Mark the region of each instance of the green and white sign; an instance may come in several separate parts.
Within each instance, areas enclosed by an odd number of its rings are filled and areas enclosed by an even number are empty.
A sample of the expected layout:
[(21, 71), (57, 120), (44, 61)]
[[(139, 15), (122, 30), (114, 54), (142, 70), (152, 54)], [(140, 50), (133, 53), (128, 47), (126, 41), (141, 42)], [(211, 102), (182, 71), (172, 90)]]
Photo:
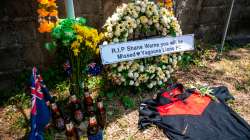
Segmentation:
[(194, 34), (188, 34), (190, 35), (186, 35), (175, 37), (165, 37), (148, 39), (142, 40), (132, 41), (121, 43), (105, 45), (100, 45), (100, 50), (102, 62), (104, 64), (109, 64), (126, 61), (144, 58), (166, 54), (174, 53), (178, 52), (189, 51), (194, 50)]

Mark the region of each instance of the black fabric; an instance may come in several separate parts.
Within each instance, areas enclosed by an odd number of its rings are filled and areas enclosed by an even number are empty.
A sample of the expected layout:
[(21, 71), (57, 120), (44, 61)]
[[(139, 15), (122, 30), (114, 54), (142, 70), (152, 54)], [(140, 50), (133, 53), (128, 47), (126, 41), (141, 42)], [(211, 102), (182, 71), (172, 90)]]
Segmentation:
[[(214, 90), (214, 95), (217, 97), (219, 101), (211, 101), (205, 110), (201, 115), (179, 115), (161, 116), (157, 109), (159, 105), (163, 104), (158, 102), (164, 100), (167, 105), (173, 102), (171, 100), (163, 99), (164, 98), (160, 93), (156, 99), (148, 99), (141, 103), (139, 111), (139, 124), (138, 122), (139, 129), (144, 129), (153, 124), (163, 129), (164, 132), (167, 137), (172, 140), (250, 140), (250, 128), (249, 124), (245, 121), (224, 102), (228, 100), (234, 99), (226, 87), (215, 87)], [(186, 90), (180, 95), (177, 97), (184, 101), (192, 94), (194, 90)]]

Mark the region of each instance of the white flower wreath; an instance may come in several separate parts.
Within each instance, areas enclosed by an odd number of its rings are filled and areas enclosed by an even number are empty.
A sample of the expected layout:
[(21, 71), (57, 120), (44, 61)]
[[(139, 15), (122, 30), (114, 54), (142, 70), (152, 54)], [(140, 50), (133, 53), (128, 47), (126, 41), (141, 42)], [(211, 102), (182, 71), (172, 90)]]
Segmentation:
[[(146, 0), (135, 0), (133, 3), (124, 4), (116, 9), (116, 12), (112, 16), (108, 18), (104, 26), (104, 32), (105, 40), (104, 44), (112, 43), (125, 42), (128, 40), (132, 40), (142, 38), (146, 38), (152, 36), (177, 36), (182, 34), (180, 27), (176, 18), (165, 8), (158, 5), (153, 2)], [(177, 62), (181, 60), (181, 54), (171, 54), (148, 58), (126, 62), (119, 63), (110, 65), (107, 66), (108, 72), (108, 78), (112, 80), (116, 84), (120, 85), (141, 86), (149, 88), (152, 88), (156, 86), (160, 86), (170, 78), (170, 74), (173, 72), (177, 64)]]

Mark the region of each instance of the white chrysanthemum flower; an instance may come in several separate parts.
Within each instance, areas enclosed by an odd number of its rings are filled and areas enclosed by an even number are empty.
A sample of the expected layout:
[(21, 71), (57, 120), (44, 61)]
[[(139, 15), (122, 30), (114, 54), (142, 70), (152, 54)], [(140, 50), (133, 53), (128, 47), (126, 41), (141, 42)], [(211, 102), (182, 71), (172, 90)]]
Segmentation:
[(120, 14), (116, 13), (112, 15), (111, 18), (111, 23), (113, 23), (119, 20), (120, 20)]
[(117, 70), (119, 71), (117, 72), (121, 72), (123, 69), (120, 65)]
[(140, 6), (136, 6), (135, 8), (137, 12), (140, 12), (141, 10)]
[(162, 67), (163, 71), (164, 70), (167, 68), (164, 64)]
[(121, 23), (123, 24), (117, 24), (116, 28), (116, 32), (118, 29), (118, 31), (123, 32), (124, 31), (126, 26), (127, 26), (125, 22)]
[(134, 85), (137, 86), (139, 86), (139, 82), (137, 80)]
[(139, 70), (140, 72), (144, 72), (144, 66), (142, 65), (140, 65)]
[(128, 61), (127, 63), (130, 67), (133, 63), (133, 61)]
[(171, 22), (169, 18), (167, 17), (163, 17), (161, 20), (162, 24), (166, 27), (169, 26), (170, 22)]
[(174, 69), (172, 67), (169, 71), (171, 72), (169, 73), (173, 73), (174, 71)]
[(133, 3), (128, 3), (127, 8), (130, 9), (134, 9), (135, 8), (135, 4)]
[(141, 16), (140, 18), (140, 22), (145, 25), (146, 24), (148, 23), (148, 18), (145, 16)]
[(107, 30), (108, 32), (112, 32), (113, 31), (112, 26), (107, 26)]
[(158, 81), (158, 85), (162, 85), (164, 83), (161, 81), (162, 80)]
[(167, 70), (165, 71), (166, 75), (170, 75), (170, 72)]
[(146, 9), (146, 7), (141, 7), (141, 12), (144, 13), (145, 13)]
[(164, 8), (161, 8), (160, 11), (160, 15), (163, 16), (170, 16), (170, 14), (168, 10)]
[(146, 74), (143, 74), (139, 76), (138, 80), (142, 82), (146, 82), (149, 78)]
[(169, 63), (173, 63), (173, 59), (171, 58), (169, 58)]
[(146, 86), (151, 89), (152, 87), (153, 89), (153, 84), (151, 83), (148, 85)]
[(162, 32), (167, 32), (167, 30), (168, 29), (164, 28), (163, 27)]
[(120, 30), (116, 30), (114, 34), (117, 38), (118, 37), (121, 35), (121, 31)]
[(129, 35), (128, 32), (125, 32), (123, 35), (126, 40)]
[(113, 42), (118, 43), (119, 41), (119, 39), (118, 38), (115, 38), (114, 37)]
[(108, 33), (107, 37), (109, 38), (113, 38), (113, 33), (111, 32), (109, 33)]
[(121, 14), (124, 13), (125, 8), (126, 10), (127, 4), (123, 3), (121, 7), (120, 5), (116, 10), (116, 14), (117, 13)]
[(141, 22), (140, 19), (137, 19), (136, 22), (137, 25), (140, 25)]
[(123, 77), (121, 77), (121, 81), (124, 82), (127, 80)]
[(182, 60), (182, 56), (180, 54), (178, 57), (178, 61), (181, 61)]
[(153, 16), (152, 19), (153, 23), (158, 23), (159, 21), (159, 16)]
[(115, 66), (116, 68), (118, 64), (116, 63), (110, 65), (114, 68)]
[(170, 78), (170, 74), (166, 76), (168, 80)]
[(108, 43), (109, 42), (105, 41), (101, 44), (104, 45), (108, 45)]
[(152, 20), (148, 20), (148, 25), (152, 25), (153, 24)]
[(131, 72), (128, 72), (128, 76), (129, 78), (133, 78), (134, 76), (133, 72), (129, 71)]
[(158, 72), (163, 70), (159, 67), (156, 68), (156, 69)]
[(150, 65), (146, 71), (150, 73), (154, 73), (156, 69), (155, 66), (151, 65)]
[(135, 72), (134, 74), (134, 78), (138, 78), (139, 77), (139, 73)]
[(123, 38), (122, 40), (121, 38), (121, 42), (127, 42), (127, 38)]
[(132, 14), (135, 19), (138, 18), (139, 15), (138, 15), (137, 11), (132, 11)]
[(130, 86), (134, 85), (135, 82), (132, 80), (130, 80), (129, 84)]
[(170, 65), (168, 65), (167, 68), (170, 72), (170, 69), (172, 69), (172, 66)]
[(165, 36), (167, 35), (167, 32), (162, 32), (162, 35)]
[(167, 82), (168, 80), (168, 78), (166, 76), (163, 80), (163, 82)]
[(162, 72), (159, 72), (157, 73), (160, 79), (164, 79), (166, 75), (165, 76), (164, 72), (160, 71)]
[(154, 86), (158, 83), (155, 81), (152, 82), (153, 86)]
[(157, 30), (160, 30), (160, 24), (158, 23), (156, 23), (154, 24)]
[(129, 29), (129, 33), (132, 34), (133, 33), (133, 29)]
[(153, 79), (155, 76), (155, 74), (154, 74), (150, 76), (150, 79)]
[(147, 17), (151, 17), (153, 14), (153, 12), (149, 11), (146, 10), (146, 13)]

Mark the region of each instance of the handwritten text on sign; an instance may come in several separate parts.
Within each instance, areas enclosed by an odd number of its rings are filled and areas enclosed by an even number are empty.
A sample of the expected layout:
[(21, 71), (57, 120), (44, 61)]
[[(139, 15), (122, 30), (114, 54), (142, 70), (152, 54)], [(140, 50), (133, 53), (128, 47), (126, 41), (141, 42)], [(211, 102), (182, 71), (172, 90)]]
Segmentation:
[(186, 35), (175, 37), (165, 37), (149, 39), (135, 41), (131, 41), (123, 43), (112, 44), (108, 45), (102, 45), (100, 46), (102, 62), (104, 64), (110, 64), (119, 62), (126, 61), (143, 58), (155, 56), (159, 56), (159, 55), (172, 53), (179, 52), (194, 50), (194, 36), (195, 35), (191, 34), (190, 35)]

